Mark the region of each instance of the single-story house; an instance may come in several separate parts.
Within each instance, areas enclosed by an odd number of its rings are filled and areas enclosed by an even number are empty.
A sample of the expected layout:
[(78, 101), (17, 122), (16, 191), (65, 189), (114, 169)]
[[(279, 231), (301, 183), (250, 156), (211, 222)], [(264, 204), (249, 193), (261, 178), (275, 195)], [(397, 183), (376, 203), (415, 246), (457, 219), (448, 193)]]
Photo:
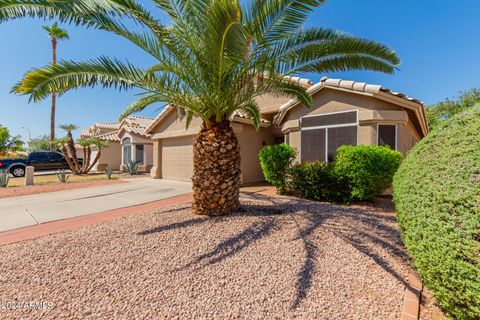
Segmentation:
[(120, 128), (117, 133), (122, 148), (121, 157), (121, 170), (125, 170), (125, 166), (131, 161), (139, 164), (139, 172), (146, 173), (151, 171), (153, 164), (153, 143), (150, 138), (150, 134), (146, 133), (146, 129), (151, 125), (154, 119), (136, 116), (129, 116), (120, 123)]
[[(153, 158), (152, 154), (153, 144), (145, 130), (152, 123), (154, 119), (137, 116), (130, 116), (119, 122), (100, 122), (96, 123), (89, 128), (82, 130), (81, 135), (84, 138), (91, 137), (103, 140), (108, 142), (108, 147), (103, 149), (99, 160), (92, 170), (97, 171), (104, 171), (106, 167), (116, 170), (124, 170), (126, 165), (130, 160), (139, 163), (139, 172), (150, 172), (153, 163)], [(91, 159), (94, 159), (98, 151), (93, 147)], [(82, 148), (78, 148), (77, 153), (83, 154)]]
[[(260, 97), (257, 101), (260, 106), (262, 119), (258, 133), (249, 118), (240, 112), (235, 113), (230, 120), (240, 142), (242, 183), (264, 181), (258, 157), (259, 152), (264, 146), (284, 142), (290, 144), (298, 150), (297, 162), (314, 161), (331, 161), (340, 145), (387, 145), (405, 154), (421, 139), (427, 135), (429, 131), (422, 102), (378, 85), (323, 77), (320, 82), (315, 84), (307, 79), (288, 77), (286, 81), (295, 81), (305, 86), (313, 99), (312, 107), (307, 108), (296, 100), (269, 96)], [(185, 115), (169, 104), (157, 117), (146, 130), (153, 142), (153, 167), (151, 171), (151, 177), (178, 180), (189, 180), (193, 173), (193, 141), (201, 126), (201, 118), (194, 118), (189, 128), (186, 130)]]

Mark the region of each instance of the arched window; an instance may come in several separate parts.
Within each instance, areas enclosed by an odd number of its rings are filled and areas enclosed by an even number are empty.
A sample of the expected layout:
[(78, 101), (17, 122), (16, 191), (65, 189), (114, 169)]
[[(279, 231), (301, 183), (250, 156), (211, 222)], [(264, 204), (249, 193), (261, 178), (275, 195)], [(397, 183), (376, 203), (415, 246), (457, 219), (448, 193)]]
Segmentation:
[(131, 140), (130, 138), (126, 138), (122, 140), (123, 152), (123, 164), (128, 164), (132, 159), (132, 147)]

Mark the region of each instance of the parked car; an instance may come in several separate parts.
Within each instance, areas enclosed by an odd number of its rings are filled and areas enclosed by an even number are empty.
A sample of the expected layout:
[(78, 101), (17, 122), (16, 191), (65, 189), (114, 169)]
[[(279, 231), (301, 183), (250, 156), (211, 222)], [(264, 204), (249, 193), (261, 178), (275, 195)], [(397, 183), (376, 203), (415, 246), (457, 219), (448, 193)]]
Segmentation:
[[(11, 173), (15, 177), (22, 177), (25, 175), (26, 167), (29, 166), (33, 166), (35, 169), (35, 171), (46, 171), (64, 169), (69, 169), (68, 164), (63, 154), (59, 152), (53, 151), (35, 151), (30, 153), (24, 158), (15, 158), (11, 159), (7, 158), (3, 159), (0, 159), (0, 171), (6, 171)], [(84, 160), (79, 159), (80, 164), (82, 164)]]

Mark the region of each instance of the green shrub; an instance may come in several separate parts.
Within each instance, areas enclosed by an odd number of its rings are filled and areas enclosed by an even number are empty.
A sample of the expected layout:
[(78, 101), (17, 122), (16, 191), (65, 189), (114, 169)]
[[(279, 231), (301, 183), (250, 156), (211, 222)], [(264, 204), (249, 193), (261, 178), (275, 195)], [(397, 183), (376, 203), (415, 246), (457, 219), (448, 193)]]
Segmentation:
[(357, 146), (342, 146), (338, 148), (337, 153), (332, 166), (332, 175), (339, 181), (343, 181), (342, 185), (348, 186), (348, 190), (344, 190), (350, 194), (347, 196), (348, 202), (361, 201), (373, 201), (376, 197), (380, 195), (391, 185), (394, 174), (398, 169), (402, 161), (403, 157), (401, 153), (386, 147), (370, 145), (368, 146), (361, 145)]
[(286, 144), (279, 144), (277, 145), (264, 147), (260, 152), (259, 156), (262, 170), (266, 180), (271, 183), (276, 187), (279, 194), (284, 194), (286, 190), (286, 172), (288, 168), (292, 163), (296, 156), (296, 152), (294, 148)]
[(289, 189), (304, 198), (319, 201), (327, 201), (339, 203), (350, 203), (356, 201), (371, 201), (381, 194), (390, 186), (394, 174), (402, 160), (402, 154), (387, 147), (369, 146), (342, 146), (337, 151), (337, 155), (332, 163), (317, 162), (297, 164), (288, 170), (288, 177), (287, 184)]
[(67, 183), (68, 180), (70, 176), (70, 174), (68, 174), (66, 170), (62, 169), (58, 170), (56, 172), (57, 179), (62, 183)]
[(138, 174), (139, 169), (139, 165), (138, 163), (131, 160), (125, 165), (125, 170), (131, 175), (133, 176)]
[(348, 185), (345, 185), (345, 180), (338, 180), (332, 173), (332, 165), (324, 162), (308, 162), (301, 164), (296, 164), (288, 170), (287, 179), (287, 186), (290, 191), (297, 194), (303, 198), (318, 201), (327, 201), (337, 203), (344, 203), (348, 202)]
[(403, 239), (414, 265), (421, 276), (424, 284), (429, 288), (449, 317), (457, 319), (480, 319), (480, 105), (447, 121), (414, 147), (396, 174), (394, 180), (394, 201)]

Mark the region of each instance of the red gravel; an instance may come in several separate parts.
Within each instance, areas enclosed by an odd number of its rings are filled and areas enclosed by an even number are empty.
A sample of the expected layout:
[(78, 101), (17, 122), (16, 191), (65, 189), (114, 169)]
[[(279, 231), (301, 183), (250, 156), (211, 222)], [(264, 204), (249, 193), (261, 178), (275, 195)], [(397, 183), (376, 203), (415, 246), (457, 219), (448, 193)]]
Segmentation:
[(103, 181), (79, 182), (75, 182), (62, 184), (58, 183), (54, 184), (39, 185), (35, 185), (22, 187), (16, 187), (4, 188), (0, 189), (0, 199), (4, 198), (20, 196), (37, 194), (44, 193), (67, 190), (82, 188), (101, 186), (108, 185), (123, 183), (126, 183), (126, 181), (118, 180), (101, 180)]
[(154, 213), (144, 213), (26, 242), (0, 247), (0, 301), (41, 301), (51, 303), (53, 310), (0, 310), (0, 319), (17, 319), (23, 316), (33, 319), (263, 319), (399, 319), (405, 282), (409, 272), (408, 262), (402, 246), (393, 212), (385, 199), (380, 205), (381, 209), (359, 206), (345, 207), (294, 199), (255, 195), (242, 196), (242, 210), (228, 217), (210, 218), (192, 215), (188, 204), (170, 208)]

